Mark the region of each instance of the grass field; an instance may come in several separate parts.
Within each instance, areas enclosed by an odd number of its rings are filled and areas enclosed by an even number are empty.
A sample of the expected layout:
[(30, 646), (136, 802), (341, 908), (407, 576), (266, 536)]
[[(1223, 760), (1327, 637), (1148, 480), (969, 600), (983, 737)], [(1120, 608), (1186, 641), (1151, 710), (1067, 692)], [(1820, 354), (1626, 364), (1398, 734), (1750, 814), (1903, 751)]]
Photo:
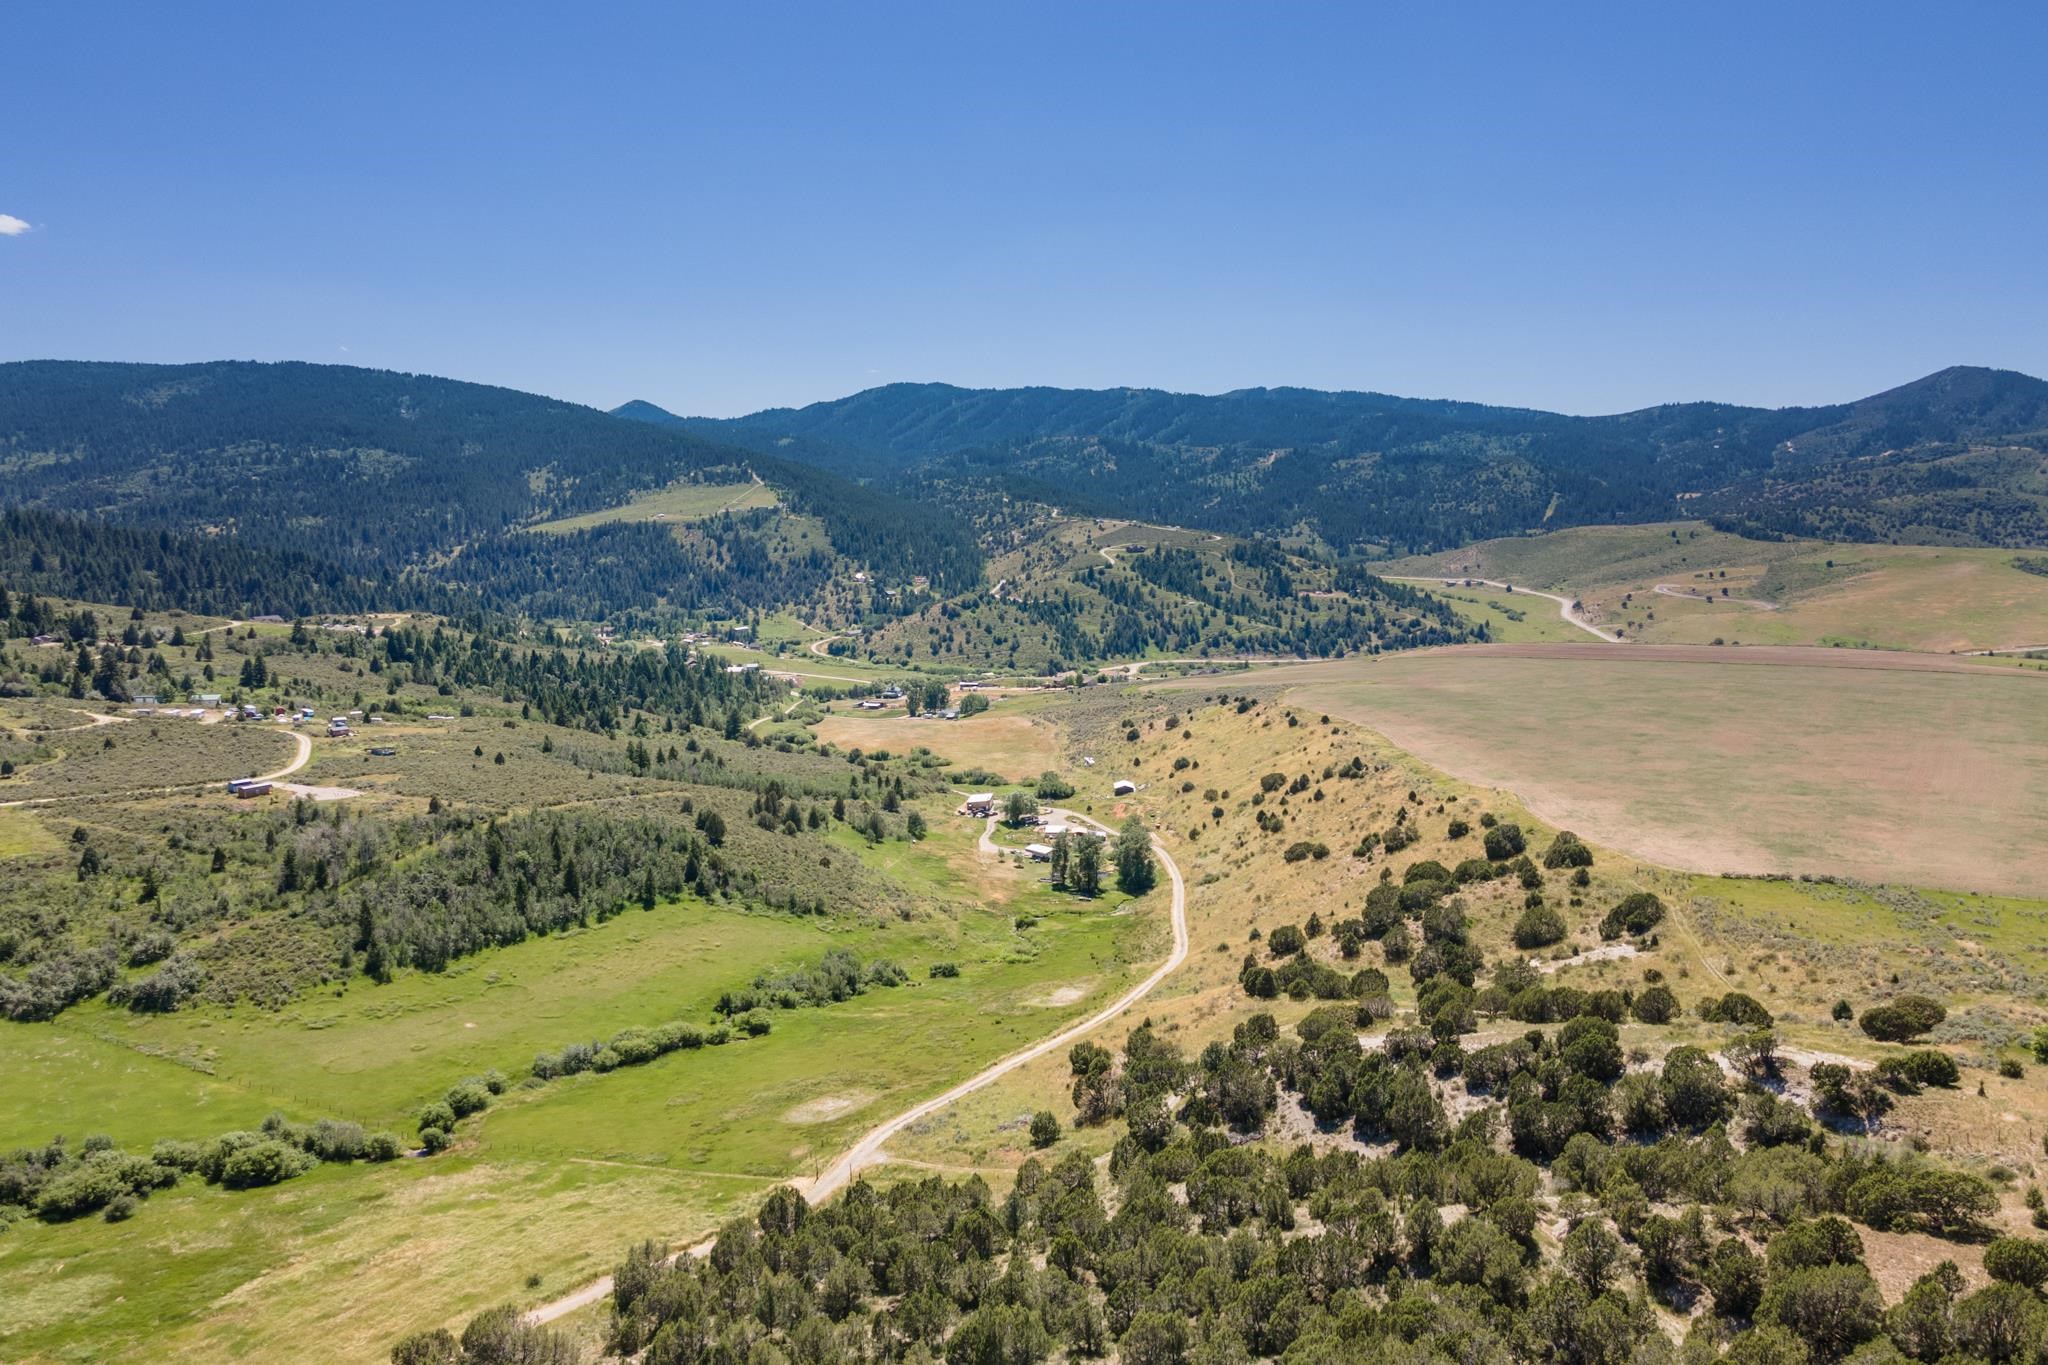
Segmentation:
[(1057, 765), (1058, 747), (1051, 727), (1006, 698), (984, 713), (954, 721), (909, 717), (901, 714), (836, 711), (813, 726), (819, 738), (845, 748), (904, 752), (921, 745), (963, 767), (979, 767), (1021, 782)]
[(1873, 880), (2020, 894), (2048, 891), (2048, 681), (2034, 674), (1836, 666), (1884, 660), (1831, 652), (1679, 651), (1635, 647), (1462, 649), (1304, 666), (1286, 674), (1301, 703), (1369, 724), (1401, 747), (1459, 776), (1514, 791), (1546, 819), (1668, 866), (1702, 871), (1824, 872)]
[(1561, 618), (1556, 602), (1528, 594), (1510, 594), (1491, 588), (1464, 589), (1412, 584), (1454, 604), (1465, 619), (1487, 625), (1490, 640), (1500, 643), (1590, 642), (1593, 637)]
[[(410, 1134), (409, 1113), (460, 1076), (495, 1067), (518, 1079), (537, 1051), (671, 1018), (707, 1020), (717, 992), (839, 946), (901, 962), (912, 982), (826, 1008), (775, 1012), (770, 1036), (508, 1093), (444, 1158), (372, 1168), (328, 1168), (273, 1190), (234, 1195), (190, 1185), (156, 1197), (129, 1223), (17, 1224), (0, 1239), (0, 1358), (34, 1360), (286, 1358), (335, 1361), (376, 1358), (404, 1329), (463, 1319), (489, 1303), (547, 1297), (607, 1269), (632, 1239), (698, 1237), (782, 1178), (806, 1172), (882, 1117), (1093, 1008), (1165, 951), (1164, 899), (1143, 915), (1114, 893), (1088, 903), (1051, 891), (1035, 873), (975, 852), (981, 825), (935, 812), (927, 841), (868, 846), (849, 829), (834, 835), (840, 852), (944, 910), (888, 920), (757, 915), (687, 901), (469, 958), (441, 974), (410, 973), (381, 988), (364, 982), (275, 1011), (202, 1009), (144, 1018), (89, 1003), (46, 1025), (8, 1025), (0, 1047), (0, 1146), (105, 1131), (132, 1148), (160, 1136), (202, 1136), (257, 1122), (266, 1113), (351, 1116)], [(939, 960), (959, 964), (958, 978), (928, 977)]]
[(617, 521), (664, 521), (681, 522), (705, 519), (721, 512), (773, 507), (778, 503), (773, 490), (757, 482), (729, 484), (679, 484), (644, 493), (619, 506), (534, 525), (530, 530), (548, 533), (567, 533)]
[[(1699, 522), (1575, 529), (1538, 536), (1491, 540), (1450, 551), (1375, 565), (1384, 572), (1482, 577), (1574, 594), (1593, 620), (1643, 642), (1817, 645), (1950, 652), (2048, 645), (2048, 578), (2018, 570), (2013, 551), (1970, 548), (1749, 540), (1713, 530)], [(1512, 641), (1552, 637), (1499, 631), (1494, 638)], [(1484, 608), (1467, 595), (1445, 592), (1463, 605)], [(1705, 601), (1656, 590), (1659, 586), (1712, 599)]]

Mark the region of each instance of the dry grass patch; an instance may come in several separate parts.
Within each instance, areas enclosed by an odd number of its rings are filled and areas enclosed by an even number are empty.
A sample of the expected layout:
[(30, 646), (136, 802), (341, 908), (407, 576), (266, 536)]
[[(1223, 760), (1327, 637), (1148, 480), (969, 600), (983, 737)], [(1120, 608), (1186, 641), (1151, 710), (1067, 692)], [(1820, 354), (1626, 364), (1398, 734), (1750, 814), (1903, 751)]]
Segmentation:
[(1058, 746), (1052, 726), (1035, 716), (1007, 709), (1000, 700), (992, 710), (956, 721), (861, 713), (828, 715), (813, 727), (820, 739), (842, 747), (903, 752), (922, 746), (962, 767), (987, 769), (1018, 782), (1033, 777), (1057, 764)]

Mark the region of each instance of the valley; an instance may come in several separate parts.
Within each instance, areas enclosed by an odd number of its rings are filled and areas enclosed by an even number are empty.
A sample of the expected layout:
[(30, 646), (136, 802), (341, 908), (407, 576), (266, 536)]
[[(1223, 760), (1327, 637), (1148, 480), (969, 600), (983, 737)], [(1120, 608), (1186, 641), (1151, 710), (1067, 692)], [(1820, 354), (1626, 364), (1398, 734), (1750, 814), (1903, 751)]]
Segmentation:
[[(543, 1361), (656, 1358), (713, 1321), (733, 1359), (950, 1358), (1023, 1302), (1046, 1342), (1018, 1359), (1144, 1358), (1146, 1332), (1194, 1332), (1228, 1358), (1296, 1358), (1396, 1309), (1514, 1333), (1553, 1300), (1619, 1316), (1663, 1346), (1771, 1330), (1714, 1268), (1738, 1244), (1782, 1290), (1770, 1248), (1842, 1219), (1882, 1312), (1951, 1259), (1966, 1303), (2029, 1227), (2048, 1129), (2048, 954), (2048, 660), (2014, 647), (2048, 642), (2048, 584), (2025, 547), (1797, 538), (1742, 518), (1557, 528), (1405, 555), (1455, 531), (1338, 545), (1324, 524), (1165, 523), (1044, 485), (1001, 492), (928, 449), (929, 499), (914, 500), (865, 453), (763, 455), (649, 422), (509, 403), (502, 468), (455, 493), (499, 512), (366, 543), (282, 533), (306, 508), (265, 495), (232, 545), (82, 514), (141, 448), (115, 440), (0, 526), (0, 1292), (0, 1355), (19, 1360), (428, 1360), (483, 1322)], [(1179, 1309), (1187, 1279), (1132, 1269), (1141, 1239), (1165, 1237), (1281, 1307)], [(459, 403), (350, 468), (389, 480), (474, 425)], [(226, 368), (184, 377), (275, 398), (288, 375)], [(1620, 1248), (1596, 1295), (1567, 1268), (1594, 1237)], [(374, 407), (387, 381), (313, 376)], [(194, 409), (169, 430), (209, 440), (217, 417)], [(913, 1251), (851, 1252), (876, 1226)], [(531, 452), (580, 451), (573, 481)], [(318, 446), (319, 421), (262, 419)]]

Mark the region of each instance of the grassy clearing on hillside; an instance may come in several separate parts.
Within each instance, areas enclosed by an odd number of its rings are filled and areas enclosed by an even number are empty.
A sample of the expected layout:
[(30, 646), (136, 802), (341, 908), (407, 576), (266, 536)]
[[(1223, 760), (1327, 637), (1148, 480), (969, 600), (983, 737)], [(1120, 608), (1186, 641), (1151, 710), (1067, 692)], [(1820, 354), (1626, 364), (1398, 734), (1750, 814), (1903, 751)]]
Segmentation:
[(641, 494), (619, 506), (530, 526), (532, 531), (556, 534), (572, 532), (618, 521), (662, 521), (685, 522), (707, 518), (722, 512), (774, 507), (778, 500), (773, 490), (757, 482), (726, 484), (681, 484)]
[(1820, 872), (1933, 886), (2026, 894), (2048, 888), (2048, 685), (2037, 675), (1832, 667), (1830, 653), (1809, 654), (1783, 666), (1707, 656), (1685, 663), (1620, 646), (1515, 656), (1483, 649), (1306, 666), (1288, 673), (1301, 701), (1371, 725), (1398, 745), (1462, 777), (1515, 791), (1546, 817), (1645, 858), (1698, 871)]
[(1481, 541), (1453, 550), (1374, 564), (1375, 571), (1398, 574), (1482, 577), (1556, 591), (1639, 582), (1653, 577), (1778, 557), (1793, 552), (1796, 542), (1758, 542), (1715, 530), (1703, 522), (1669, 522), (1623, 526), (1570, 528), (1546, 534)]
[(1560, 617), (1557, 602), (1527, 594), (1510, 594), (1498, 589), (1481, 587), (1476, 589), (1448, 588), (1426, 584), (1415, 584), (1435, 597), (1454, 603), (1461, 615), (1473, 622), (1486, 624), (1490, 641), (1504, 643), (1590, 642), (1593, 637)]
[(1057, 765), (1058, 747), (1050, 727), (1034, 716), (1015, 708), (1006, 699), (985, 713), (953, 721), (886, 713), (836, 712), (813, 727), (819, 738), (845, 749), (886, 750), (895, 753), (922, 746), (962, 767), (985, 769), (1021, 782)]
[[(1953, 652), (2048, 645), (2048, 578), (2020, 571), (2010, 550), (1743, 539), (1694, 522), (1576, 528), (1539, 536), (1501, 539), (1376, 566), (1388, 573), (1483, 577), (1575, 594), (1591, 619), (1644, 642), (1815, 645)], [(1499, 640), (1549, 638), (1496, 632)]]

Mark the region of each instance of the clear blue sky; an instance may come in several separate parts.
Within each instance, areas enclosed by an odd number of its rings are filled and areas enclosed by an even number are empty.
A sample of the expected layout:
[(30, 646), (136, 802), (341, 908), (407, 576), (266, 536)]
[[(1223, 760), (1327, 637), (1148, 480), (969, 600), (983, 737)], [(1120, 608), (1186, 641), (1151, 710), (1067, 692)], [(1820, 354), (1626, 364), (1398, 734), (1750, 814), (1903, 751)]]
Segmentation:
[(2048, 4), (1734, 4), (1158, 5), (108, 4), (11, 3), (0, 42), (0, 358), (308, 359), (433, 372), (610, 405), (634, 396), (714, 416), (828, 398), (891, 380), (1220, 389), (1282, 383), (1476, 399), (1590, 413), (1702, 397), (1770, 404), (1848, 399), (1956, 362), (2048, 372)]

